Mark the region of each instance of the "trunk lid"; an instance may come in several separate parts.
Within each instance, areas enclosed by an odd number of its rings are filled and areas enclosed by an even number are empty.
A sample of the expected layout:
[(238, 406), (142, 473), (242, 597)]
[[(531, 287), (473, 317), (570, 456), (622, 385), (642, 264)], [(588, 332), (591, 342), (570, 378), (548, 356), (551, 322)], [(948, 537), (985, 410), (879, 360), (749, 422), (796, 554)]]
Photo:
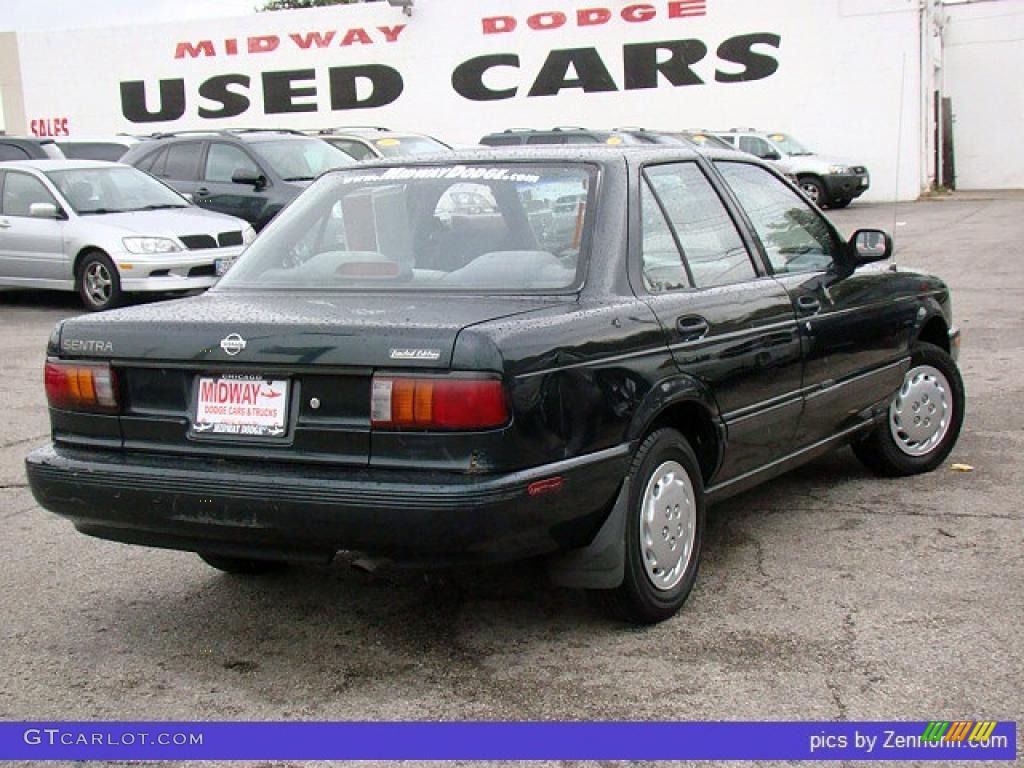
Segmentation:
[[(324, 294), (308, 295), (264, 293), (243, 295), (213, 292), (196, 298), (126, 308), (64, 321), (59, 337), (62, 358), (107, 359), (113, 363), (122, 410), (118, 420), (121, 447), (133, 450), (273, 461), (298, 461), (366, 465), (370, 458), (370, 412), (372, 375), (376, 369), (442, 371), (449, 368), (458, 333), (468, 326), (509, 316), (538, 311), (566, 301), (564, 297), (391, 296)], [(283, 419), (282, 426), (235, 434), (214, 433), (199, 415), (199, 403), (223, 381), (242, 396), (241, 406), (259, 408), (260, 418)], [(286, 405), (277, 417), (267, 401), (248, 402), (245, 393), (262, 390)], [(55, 435), (69, 442), (89, 441), (92, 435), (59, 430), (61, 415), (54, 413)], [(262, 389), (251, 382), (266, 383)]]

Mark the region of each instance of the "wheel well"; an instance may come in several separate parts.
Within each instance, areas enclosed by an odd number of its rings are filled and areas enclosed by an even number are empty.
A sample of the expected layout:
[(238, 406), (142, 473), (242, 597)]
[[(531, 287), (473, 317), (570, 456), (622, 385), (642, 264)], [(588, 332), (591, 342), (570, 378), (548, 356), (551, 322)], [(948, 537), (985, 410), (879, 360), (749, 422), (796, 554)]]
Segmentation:
[(948, 353), (950, 350), (948, 328), (944, 320), (941, 317), (935, 316), (928, 320), (917, 337), (917, 341), (931, 344), (940, 348)]
[(73, 277), (77, 280), (79, 276), (79, 269), (82, 261), (89, 253), (98, 253), (104, 255), (108, 255), (102, 249), (94, 246), (86, 246), (79, 251), (75, 258), (73, 266)]
[(711, 415), (705, 407), (696, 402), (689, 401), (672, 405), (661, 411), (648, 428), (647, 435), (660, 428), (672, 428), (677, 430), (687, 438), (696, 455), (706, 485), (717, 467), (719, 459), (719, 436)]

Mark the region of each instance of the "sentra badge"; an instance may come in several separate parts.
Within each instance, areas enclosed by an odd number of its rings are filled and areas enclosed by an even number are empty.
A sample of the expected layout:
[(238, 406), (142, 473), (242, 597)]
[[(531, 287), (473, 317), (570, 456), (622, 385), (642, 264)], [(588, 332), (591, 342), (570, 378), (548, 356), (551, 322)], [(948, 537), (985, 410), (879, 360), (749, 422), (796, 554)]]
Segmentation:
[(230, 356), (235, 356), (245, 349), (247, 344), (244, 338), (237, 333), (232, 333), (220, 341), (220, 346), (224, 352)]
[(62, 349), (66, 352), (90, 352), (113, 353), (113, 345), (111, 341), (101, 340), (65, 339), (62, 343)]

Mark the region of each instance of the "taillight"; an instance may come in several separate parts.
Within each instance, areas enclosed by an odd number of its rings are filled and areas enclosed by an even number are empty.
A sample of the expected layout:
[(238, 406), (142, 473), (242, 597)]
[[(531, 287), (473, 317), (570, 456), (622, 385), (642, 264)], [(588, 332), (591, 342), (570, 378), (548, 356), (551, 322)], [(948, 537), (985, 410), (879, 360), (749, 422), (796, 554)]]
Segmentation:
[(118, 408), (115, 375), (108, 364), (48, 362), (45, 365), (45, 389), (50, 407), (66, 410), (82, 410), (108, 412), (115, 412)]
[(504, 390), (501, 381), (493, 378), (399, 377), (387, 375), (373, 377), (371, 399), (371, 426), (380, 428), (407, 429), (468, 430), (495, 428), (507, 424), (509, 417)]

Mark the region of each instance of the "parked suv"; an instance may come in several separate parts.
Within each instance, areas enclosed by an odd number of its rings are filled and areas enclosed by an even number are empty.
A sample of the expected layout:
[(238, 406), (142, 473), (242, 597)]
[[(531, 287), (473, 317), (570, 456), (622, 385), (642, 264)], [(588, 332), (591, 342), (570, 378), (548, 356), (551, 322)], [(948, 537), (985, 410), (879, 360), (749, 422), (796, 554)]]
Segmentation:
[(225, 131), (199, 131), (156, 134), (152, 140), (136, 145), (123, 156), (121, 160), (151, 174), (189, 197), (199, 206), (245, 219), (258, 231), (323, 171), (355, 164), (350, 156), (318, 138), (310, 137), (296, 131), (246, 129)]
[(777, 132), (765, 132), (748, 129), (734, 129), (727, 132), (711, 132), (736, 148), (766, 160), (774, 160), (784, 172), (797, 179), (799, 187), (811, 200), (823, 208), (845, 208), (851, 201), (864, 193), (870, 187), (870, 176), (865, 166), (854, 164), (844, 160), (818, 154), (804, 146), (792, 136)]
[(349, 126), (306, 132), (310, 135), (314, 135), (341, 150), (357, 161), (369, 160), (386, 157), (405, 157), (418, 155), (442, 153), (452, 151), (450, 146), (430, 136), (415, 133), (392, 131), (383, 127)]
[(49, 138), (17, 137), (0, 135), (0, 161), (14, 161), (34, 159), (63, 159), (64, 155), (54, 140)]

